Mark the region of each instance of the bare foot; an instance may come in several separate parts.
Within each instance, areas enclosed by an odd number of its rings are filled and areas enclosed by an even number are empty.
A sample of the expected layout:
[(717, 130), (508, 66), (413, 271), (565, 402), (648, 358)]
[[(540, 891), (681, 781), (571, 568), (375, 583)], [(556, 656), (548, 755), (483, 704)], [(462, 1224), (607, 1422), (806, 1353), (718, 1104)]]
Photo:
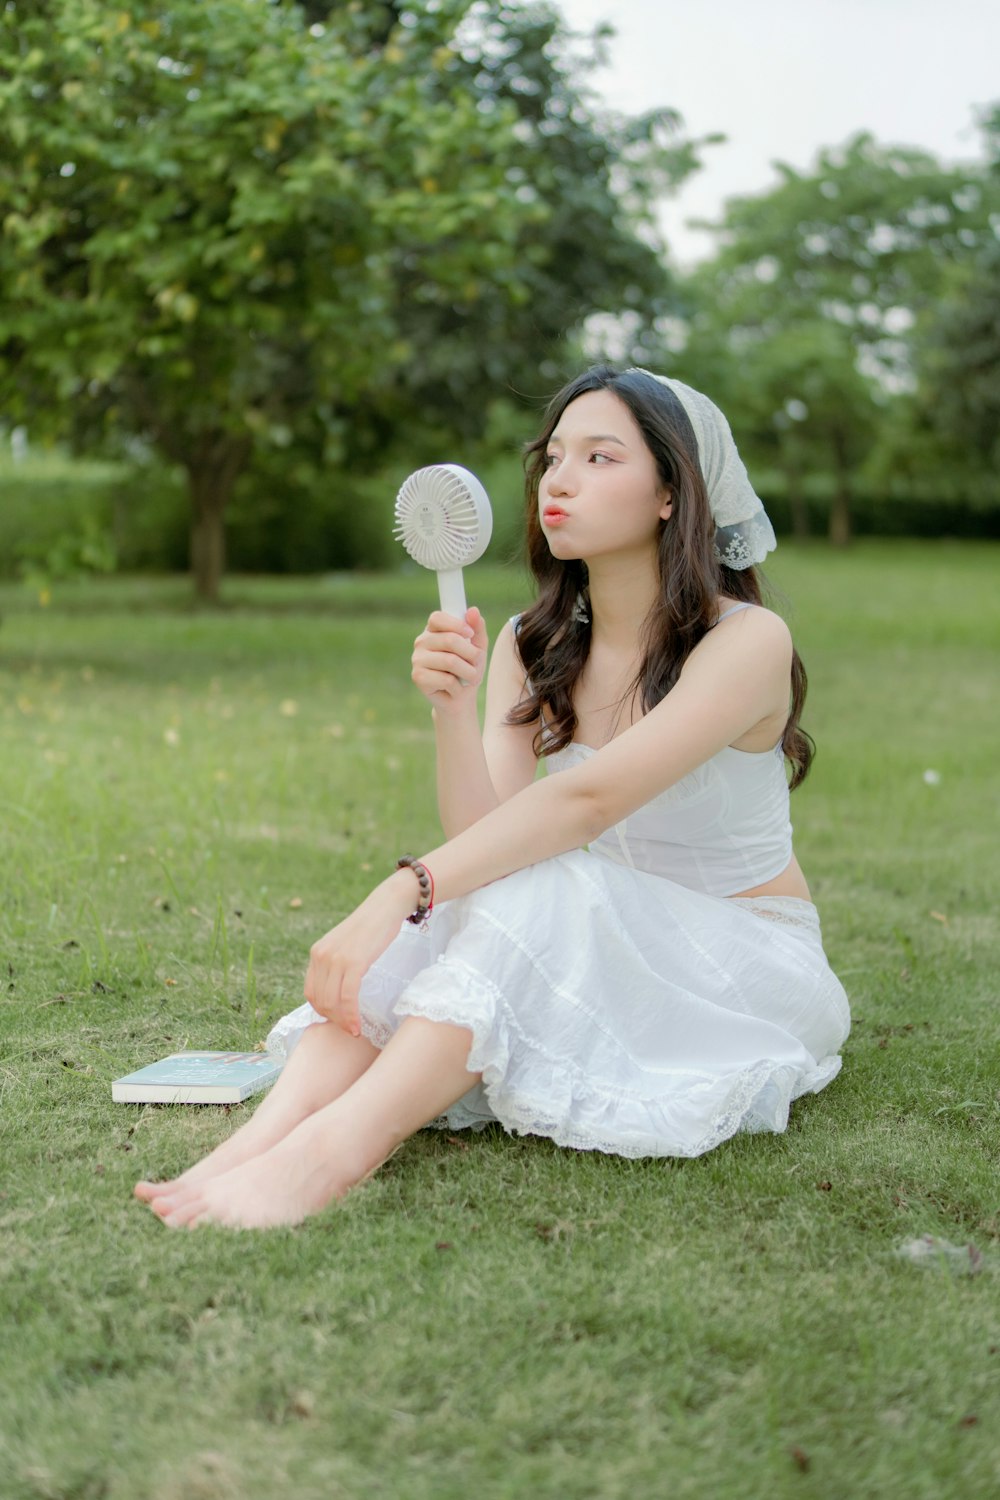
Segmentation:
[[(407, 1138), (459, 1099), (480, 1075), (467, 1069), (471, 1035), (468, 1028), (407, 1016), (380, 1055), (363, 1039), (353, 1038), (356, 1081), (333, 1101), (311, 1113), (267, 1151), (221, 1174), (196, 1182), (190, 1177), (162, 1187), (150, 1200), (153, 1211), (170, 1227), (194, 1227), (205, 1222), (240, 1228), (294, 1225), (341, 1197), (372, 1172)], [(323, 1077), (329, 1091), (329, 1070)]]
[(308, 1029), (274, 1086), (247, 1123), (196, 1164), (176, 1178), (164, 1182), (140, 1181), (134, 1187), (135, 1196), (146, 1204), (224, 1175), (269, 1151), (314, 1112), (327, 1106), (355, 1082), (379, 1054), (367, 1040), (350, 1036), (331, 1025), (316, 1025)]
[(151, 1207), (168, 1227), (194, 1227), (207, 1223), (236, 1228), (262, 1228), (298, 1224), (344, 1195), (373, 1169), (364, 1165), (346, 1131), (341, 1150), (332, 1151), (329, 1122), (310, 1117), (270, 1150), (225, 1173), (199, 1181), (179, 1179), (153, 1193)]
[(140, 1201), (151, 1202), (154, 1198), (182, 1187), (192, 1186), (228, 1172), (246, 1163), (270, 1149), (298, 1124), (301, 1116), (297, 1115), (284, 1121), (278, 1118), (269, 1123), (268, 1119), (261, 1119), (259, 1111), (241, 1128), (207, 1155), (176, 1178), (162, 1182), (140, 1181), (135, 1184), (134, 1194)]

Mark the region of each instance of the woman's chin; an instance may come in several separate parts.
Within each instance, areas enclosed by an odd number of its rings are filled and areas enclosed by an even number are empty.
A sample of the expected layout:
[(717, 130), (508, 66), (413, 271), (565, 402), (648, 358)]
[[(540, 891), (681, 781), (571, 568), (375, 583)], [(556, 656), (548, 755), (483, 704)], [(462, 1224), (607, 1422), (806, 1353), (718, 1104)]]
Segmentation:
[(569, 538), (557, 531), (546, 532), (546, 539), (551, 555), (560, 560), (579, 560), (581, 555), (578, 547), (574, 546)]

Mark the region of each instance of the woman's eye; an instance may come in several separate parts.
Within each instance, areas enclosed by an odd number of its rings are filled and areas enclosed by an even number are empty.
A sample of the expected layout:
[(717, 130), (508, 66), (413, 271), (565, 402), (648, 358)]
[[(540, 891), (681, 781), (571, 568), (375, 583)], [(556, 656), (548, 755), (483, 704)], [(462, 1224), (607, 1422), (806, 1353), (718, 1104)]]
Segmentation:
[(595, 452), (591, 454), (591, 462), (601, 461), (603, 463), (609, 463), (612, 461), (610, 455), (599, 452)]
[(544, 466), (547, 468), (554, 466), (559, 460), (559, 454), (549, 453), (545, 455), (544, 462)]

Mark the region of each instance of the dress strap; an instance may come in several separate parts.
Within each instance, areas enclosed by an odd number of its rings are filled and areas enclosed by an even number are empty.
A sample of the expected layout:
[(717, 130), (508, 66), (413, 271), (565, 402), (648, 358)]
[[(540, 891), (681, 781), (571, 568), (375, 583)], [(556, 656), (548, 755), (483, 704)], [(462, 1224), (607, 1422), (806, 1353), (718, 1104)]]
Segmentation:
[(715, 623), (716, 625), (726, 618), (734, 613), (739, 612), (754, 607), (753, 603), (747, 602), (740, 602), (728, 608), (718, 617)]

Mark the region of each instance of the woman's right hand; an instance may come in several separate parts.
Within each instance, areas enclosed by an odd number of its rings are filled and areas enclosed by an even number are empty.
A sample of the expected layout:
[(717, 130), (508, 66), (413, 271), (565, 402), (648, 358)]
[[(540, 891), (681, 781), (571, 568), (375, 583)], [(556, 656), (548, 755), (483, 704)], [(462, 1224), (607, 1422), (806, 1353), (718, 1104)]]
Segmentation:
[(485, 672), (488, 652), (488, 639), (484, 619), (477, 607), (473, 606), (466, 611), (464, 621), (437, 610), (431, 614), (424, 630), (414, 643), (411, 674), (413, 682), (438, 712), (450, 713), (463, 712), (468, 702), (476, 703), (477, 690)]
[(318, 1014), (340, 1026), (348, 1035), (361, 1035), (358, 1006), (361, 982), (371, 965), (386, 949), (400, 931), (404, 918), (414, 911), (418, 890), (412, 871), (398, 870), (372, 891), (359, 907), (312, 946), (304, 987), (305, 997)]

